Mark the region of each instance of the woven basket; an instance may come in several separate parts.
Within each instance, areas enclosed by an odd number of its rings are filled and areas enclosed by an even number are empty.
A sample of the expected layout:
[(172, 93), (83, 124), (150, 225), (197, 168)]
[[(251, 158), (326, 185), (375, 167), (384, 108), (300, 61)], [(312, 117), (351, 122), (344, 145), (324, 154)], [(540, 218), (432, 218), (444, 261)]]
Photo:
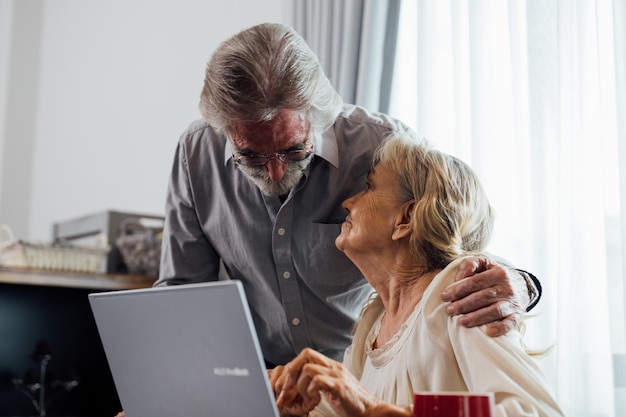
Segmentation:
[(121, 223), (120, 228), (120, 234), (116, 240), (116, 245), (121, 254), (129, 273), (153, 277), (157, 277), (159, 272), (161, 249), (162, 233), (161, 229), (157, 229), (144, 226), (138, 219), (132, 218), (128, 218)]

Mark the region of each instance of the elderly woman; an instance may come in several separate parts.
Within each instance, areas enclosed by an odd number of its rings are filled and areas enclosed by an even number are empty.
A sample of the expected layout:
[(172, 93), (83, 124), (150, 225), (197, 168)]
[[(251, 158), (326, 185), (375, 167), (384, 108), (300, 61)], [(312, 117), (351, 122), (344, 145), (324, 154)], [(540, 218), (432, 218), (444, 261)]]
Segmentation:
[(454, 281), (462, 258), (483, 250), (489, 238), (494, 214), (476, 176), (468, 166), (458, 159), (429, 148), (426, 144), (406, 135), (391, 138), (379, 149), (365, 189), (342, 203), (348, 213), (336, 244), (358, 267), (377, 293), (365, 306), (356, 327), (353, 342), (346, 352), (343, 365), (308, 348), (291, 362), (270, 372), (270, 378), (277, 397), (277, 403), (283, 415), (336, 416), (410, 416), (414, 392), (420, 391), (462, 391), (495, 393), (496, 416), (555, 416), (562, 415), (550, 392), (540, 369), (526, 352), (519, 331), (514, 330), (498, 338), (488, 337), (484, 327), (468, 328), (458, 325), (459, 317), (450, 317), (440, 296), (443, 290)]

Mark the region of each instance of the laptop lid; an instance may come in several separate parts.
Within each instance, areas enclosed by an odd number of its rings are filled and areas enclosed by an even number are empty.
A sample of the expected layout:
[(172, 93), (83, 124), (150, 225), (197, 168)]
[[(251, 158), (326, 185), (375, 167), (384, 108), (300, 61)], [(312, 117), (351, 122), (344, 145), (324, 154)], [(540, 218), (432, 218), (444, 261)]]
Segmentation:
[(121, 404), (127, 417), (205, 417), (209, 416), (230, 417), (240, 416), (279, 417), (278, 412), (266, 372), (260, 347), (241, 281), (218, 281), (215, 282), (97, 293), (91, 293), (88, 297)]

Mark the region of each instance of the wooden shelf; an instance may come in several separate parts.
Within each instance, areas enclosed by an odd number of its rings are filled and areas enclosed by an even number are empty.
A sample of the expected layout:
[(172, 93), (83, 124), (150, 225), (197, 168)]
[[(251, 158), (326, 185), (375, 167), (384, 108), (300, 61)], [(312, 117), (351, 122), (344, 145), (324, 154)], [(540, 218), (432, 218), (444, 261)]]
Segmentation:
[(9, 268), (0, 266), (0, 283), (42, 286), (53, 286), (75, 288), (82, 288), (104, 290), (118, 290), (125, 289), (146, 288), (151, 287), (157, 278), (137, 275), (123, 274), (83, 273), (60, 271), (49, 271), (13, 268)]

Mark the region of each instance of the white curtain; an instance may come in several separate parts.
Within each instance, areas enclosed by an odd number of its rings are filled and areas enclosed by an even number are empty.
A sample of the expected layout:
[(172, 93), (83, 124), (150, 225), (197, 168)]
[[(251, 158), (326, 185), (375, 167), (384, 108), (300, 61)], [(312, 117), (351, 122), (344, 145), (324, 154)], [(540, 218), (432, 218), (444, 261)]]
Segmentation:
[(393, 70), (397, 25), (401, 0), (298, 0), (288, 2), (287, 6), (292, 26), (301, 34), (318, 57), (328, 77), (345, 102), (361, 105), (373, 111), (388, 111), (391, 81)]
[(538, 275), (543, 285), (543, 299), (528, 320), (527, 344), (532, 348), (554, 348), (539, 360), (567, 417), (626, 416), (626, 300), (624, 259), (626, 236), (626, 20), (625, 0), (410, 0), (402, 4), (390, 114), (406, 121), (440, 148), (469, 162), (480, 176), (497, 212), (496, 230), (489, 250)]

